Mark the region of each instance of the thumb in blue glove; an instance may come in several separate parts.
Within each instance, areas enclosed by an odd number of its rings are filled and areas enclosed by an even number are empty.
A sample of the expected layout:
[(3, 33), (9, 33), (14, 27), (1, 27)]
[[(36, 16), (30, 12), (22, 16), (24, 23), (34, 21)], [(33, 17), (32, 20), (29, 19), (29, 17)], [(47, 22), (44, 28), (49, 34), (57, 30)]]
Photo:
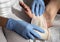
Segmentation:
[(43, 30), (37, 26), (32, 24), (30, 24), (24, 21), (19, 21), (18, 19), (18, 21), (10, 18), (9, 19), (6, 25), (6, 28), (10, 30), (14, 31), (26, 39), (33, 39), (34, 40), (36, 38), (41, 39), (40, 35), (36, 32), (34, 30), (38, 31), (42, 33), (44, 33), (44, 30)]

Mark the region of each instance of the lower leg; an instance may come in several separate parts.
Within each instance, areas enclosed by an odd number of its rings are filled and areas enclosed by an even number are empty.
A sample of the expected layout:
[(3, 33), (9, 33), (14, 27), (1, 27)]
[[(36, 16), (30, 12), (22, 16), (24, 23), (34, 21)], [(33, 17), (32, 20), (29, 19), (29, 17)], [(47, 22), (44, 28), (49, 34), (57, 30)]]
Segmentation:
[(45, 17), (47, 21), (47, 25), (48, 27), (52, 26), (52, 24), (56, 15), (59, 8), (58, 7), (56, 2), (52, 2), (52, 1), (47, 5), (46, 10), (44, 14)]

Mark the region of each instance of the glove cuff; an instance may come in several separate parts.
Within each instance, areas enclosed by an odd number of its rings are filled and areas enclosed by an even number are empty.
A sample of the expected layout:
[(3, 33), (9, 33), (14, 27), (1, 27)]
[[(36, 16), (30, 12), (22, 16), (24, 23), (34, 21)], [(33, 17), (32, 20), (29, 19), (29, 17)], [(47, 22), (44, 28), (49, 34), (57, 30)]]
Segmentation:
[(12, 30), (14, 29), (15, 20), (10, 18), (9, 18), (7, 22), (6, 27), (7, 29)]

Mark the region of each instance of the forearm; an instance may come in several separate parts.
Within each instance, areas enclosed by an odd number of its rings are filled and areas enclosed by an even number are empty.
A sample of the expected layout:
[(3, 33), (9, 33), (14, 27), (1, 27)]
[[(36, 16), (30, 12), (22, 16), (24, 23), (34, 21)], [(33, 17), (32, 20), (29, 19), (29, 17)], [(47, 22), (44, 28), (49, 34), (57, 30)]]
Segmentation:
[(0, 26), (2, 27), (6, 27), (6, 26), (8, 19), (9, 18), (5, 18), (0, 16)]

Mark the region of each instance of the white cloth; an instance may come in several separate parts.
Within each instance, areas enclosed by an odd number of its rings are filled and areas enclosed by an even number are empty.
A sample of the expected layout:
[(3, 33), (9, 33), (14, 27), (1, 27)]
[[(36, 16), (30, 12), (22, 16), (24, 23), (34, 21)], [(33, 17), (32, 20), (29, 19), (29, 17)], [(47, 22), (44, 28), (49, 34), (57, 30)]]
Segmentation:
[(7, 41), (4, 35), (2, 28), (0, 26), (0, 42), (7, 42)]
[[(39, 16), (33, 16), (31, 23), (32, 24), (36, 25), (43, 29), (45, 32), (46, 33), (43, 33), (36, 31), (40, 36), (41, 39), (46, 40), (49, 38), (49, 32), (47, 27), (46, 20), (43, 15)], [(36, 40), (39, 41), (40, 42), (44, 42), (41, 40), (37, 40), (38, 39), (34, 40), (36, 42)]]
[(40, 35), (41, 39), (47, 40), (49, 35), (49, 32), (47, 27), (46, 20), (43, 15), (39, 16), (33, 16), (31, 23), (32, 24), (36, 25), (43, 29), (45, 32), (46, 33), (42, 33), (37, 31), (36, 32)]

